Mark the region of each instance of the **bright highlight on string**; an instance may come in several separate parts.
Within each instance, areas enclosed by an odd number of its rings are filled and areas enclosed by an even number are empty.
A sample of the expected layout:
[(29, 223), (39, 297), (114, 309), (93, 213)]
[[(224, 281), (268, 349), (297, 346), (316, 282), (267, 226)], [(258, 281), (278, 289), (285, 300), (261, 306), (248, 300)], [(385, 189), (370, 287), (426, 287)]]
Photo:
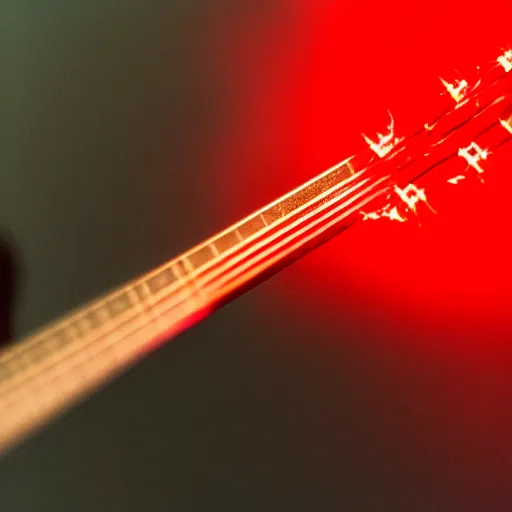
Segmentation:
[(362, 134), (364, 139), (372, 150), (381, 158), (383, 158), (395, 148), (404, 138), (395, 137), (394, 126), (394, 120), (390, 111), (389, 113), (390, 119), (390, 123), (387, 128), (388, 130), (388, 134), (383, 134), (377, 133), (378, 140), (375, 142), (364, 134)]
[[(428, 157), (435, 148), (446, 145), (454, 129), (462, 130), (465, 125), (487, 110), (511, 101), (509, 89), (504, 89), (501, 97), (497, 89), (497, 97), (490, 100), (486, 97), (487, 92), (498, 85), (499, 80), (488, 76), (494, 69), (479, 79), (471, 88), (465, 79), (456, 80), (452, 83), (440, 78), (441, 82), (456, 104), (454, 108), (447, 111), (434, 121), (425, 123), (423, 127), (428, 134), (432, 141), (429, 148), (422, 156)], [(389, 202), (379, 209), (368, 212), (360, 211), (363, 220), (376, 220), (384, 218), (399, 222), (406, 222), (408, 212), (418, 214), (417, 208), (420, 203), (425, 204), (431, 212), (436, 213), (434, 209), (428, 202), (425, 189), (418, 187), (411, 182), (404, 186), (394, 185), (394, 194), (388, 194), (387, 198)], [(484, 164), (492, 153), (489, 147), (484, 147), (475, 139), (469, 139), (467, 145), (454, 148), (454, 156), (464, 160), (467, 165), (466, 169), (472, 168), (481, 182), (483, 182)], [(398, 143), (402, 142), (404, 138), (395, 136), (395, 123), (390, 113), (391, 122), (388, 128), (389, 132), (384, 135), (378, 134), (377, 143), (363, 134), (364, 138), (371, 150), (375, 152), (380, 159), (391, 159)], [(501, 117), (495, 118), (493, 124), (482, 128), (477, 136), (492, 130), (495, 135), (497, 145), (501, 144), (500, 140), (505, 132), (512, 134), (511, 116), (505, 116), (505, 120)], [(473, 110), (468, 110), (468, 117), (462, 122), (458, 117), (456, 127), (450, 131), (444, 132), (436, 137), (441, 121), (449, 119), (456, 109), (458, 111), (467, 105), (472, 105)], [(507, 73), (512, 70), (512, 50), (506, 50), (497, 60), (499, 66)], [(467, 174), (459, 174), (445, 181), (450, 184), (455, 185), (467, 178)], [(407, 156), (407, 138), (403, 150)], [(501, 128), (501, 132), (494, 129), (495, 125)], [(409, 160), (414, 160), (414, 156), (408, 155)], [(507, 106), (505, 112), (509, 111), (511, 107)], [(439, 162), (432, 167), (438, 167)]]

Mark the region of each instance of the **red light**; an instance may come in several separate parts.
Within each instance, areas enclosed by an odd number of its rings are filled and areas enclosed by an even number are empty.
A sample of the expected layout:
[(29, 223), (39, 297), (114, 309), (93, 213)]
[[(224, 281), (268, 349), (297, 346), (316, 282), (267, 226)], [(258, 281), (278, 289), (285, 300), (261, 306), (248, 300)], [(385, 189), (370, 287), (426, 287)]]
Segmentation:
[[(253, 62), (238, 60), (237, 55), (246, 53), (230, 47), (222, 48), (225, 78), (240, 90), (239, 116), (222, 137), (227, 142), (219, 154), (219, 191), (229, 197), (233, 220), (257, 208), (365, 146), (361, 133), (378, 133), (393, 112), (395, 137), (409, 134), (437, 116), (452, 100), (438, 79), (444, 76), (459, 101), (480, 71), (491, 67), (506, 44), (512, 5), (504, 1), (478, 11), (439, 1), (427, 6), (397, 1), (347, 6), (345, 2), (303, 2), (287, 9), (290, 15), (283, 26), (240, 28), (240, 43), (252, 46)], [(503, 336), (507, 332), (512, 275), (508, 265), (512, 255), (506, 242), (510, 215), (508, 209), (512, 156), (505, 150), (487, 158), (493, 169), (485, 173), (485, 184), (476, 179), (464, 179), (464, 162), (455, 164), (442, 190), (423, 189), (437, 215), (422, 207), (417, 222), (362, 222), (296, 265), (282, 279), (297, 291), (293, 295), (283, 288), (282, 303), (312, 311), (322, 296), (324, 315), (349, 302), (388, 323), (392, 332), (421, 330), (430, 338), (456, 332), (463, 337)], [(240, 192), (226, 195), (224, 182)], [(294, 295), (302, 302), (292, 304)]]

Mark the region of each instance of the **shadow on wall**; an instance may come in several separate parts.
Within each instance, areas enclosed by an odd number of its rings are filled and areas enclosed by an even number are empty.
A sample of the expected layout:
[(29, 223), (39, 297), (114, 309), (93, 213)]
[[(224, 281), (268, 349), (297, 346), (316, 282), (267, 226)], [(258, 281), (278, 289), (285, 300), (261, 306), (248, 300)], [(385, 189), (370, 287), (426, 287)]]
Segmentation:
[(12, 319), (16, 272), (15, 255), (14, 247), (10, 237), (0, 232), (0, 348), (8, 343), (12, 337)]

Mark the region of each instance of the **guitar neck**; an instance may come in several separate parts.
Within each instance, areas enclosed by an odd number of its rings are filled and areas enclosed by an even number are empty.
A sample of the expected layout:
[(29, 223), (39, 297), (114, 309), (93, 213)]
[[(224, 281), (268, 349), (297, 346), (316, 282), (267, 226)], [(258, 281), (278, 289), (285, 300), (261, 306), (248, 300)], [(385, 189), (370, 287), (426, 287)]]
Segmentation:
[(505, 60), (485, 74), (475, 87), (454, 91), (451, 85), (448, 90), (457, 103), (407, 139), (394, 138), (393, 128), (376, 143), (365, 137), (370, 146), (368, 150), (344, 161), (191, 250), (43, 329), (0, 354), (0, 452), (14, 445), (44, 423), (138, 360), (146, 353), (207, 315), (220, 305), (299, 257), (306, 251), (326, 241), (361, 217), (363, 209), (371, 213), (364, 218), (387, 218), (404, 221), (399, 210), (386, 200), (398, 197), (406, 212), (416, 212), (417, 203), (426, 201), (424, 190), (416, 188), (412, 183), (450, 161), (459, 161), (461, 174), (470, 170), (480, 176), (486, 157), (512, 139), (512, 52), (506, 52)]
[(0, 354), (0, 451), (14, 445), (40, 426), (135, 362), (159, 344), (171, 338), (250, 286), (299, 256), (303, 251), (322, 242), (354, 221), (361, 206), (374, 200), (388, 190), (385, 177), (363, 178), (363, 171), (373, 159), (369, 152), (345, 161), (189, 251), (99, 299), (79, 309)]

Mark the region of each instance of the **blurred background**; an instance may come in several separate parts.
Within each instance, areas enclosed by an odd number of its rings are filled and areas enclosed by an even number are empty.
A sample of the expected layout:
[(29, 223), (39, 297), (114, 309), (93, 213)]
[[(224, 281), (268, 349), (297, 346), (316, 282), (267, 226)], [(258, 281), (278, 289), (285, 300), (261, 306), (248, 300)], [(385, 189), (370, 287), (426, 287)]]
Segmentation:
[[(507, 511), (512, 507), (512, 425), (510, 219), (509, 196), (511, 156), (503, 150), (486, 173), (484, 184), (472, 179), (430, 199), (438, 213), (404, 225), (382, 221), (358, 225), (188, 331), (0, 461), (0, 507), (2, 511), (178, 510), (365, 510)], [(446, 102), (438, 76), (451, 81), (489, 67), (507, 45), (512, 4), (503, 0), (465, 6), (435, 0), (424, 4), (394, 0), (380, 3), (325, 0), (218, 2), (130, 0), (123, 1), (3, 0), (0, 6), (1, 101), (0, 236), (13, 265), (16, 289), (12, 319), (14, 338), (21, 337), (72, 308), (169, 259), (365, 146), (361, 135), (384, 131), (392, 111), (398, 134), (407, 134), (435, 117)], [(3, 273), (0, 289), (9, 290), (11, 272)]]

